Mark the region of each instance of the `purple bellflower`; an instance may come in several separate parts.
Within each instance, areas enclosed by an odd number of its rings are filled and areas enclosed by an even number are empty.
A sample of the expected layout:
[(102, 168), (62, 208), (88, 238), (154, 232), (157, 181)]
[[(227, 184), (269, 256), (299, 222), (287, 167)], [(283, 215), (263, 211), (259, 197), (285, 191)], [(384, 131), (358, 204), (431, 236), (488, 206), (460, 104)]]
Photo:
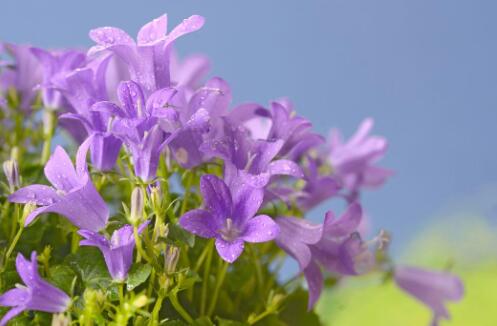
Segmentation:
[(444, 272), (430, 271), (414, 267), (401, 266), (394, 269), (394, 277), (395, 281), (400, 288), (426, 305), (433, 311), (433, 317), (432, 326), (437, 326), (440, 319), (450, 319), (449, 313), (445, 306), (445, 301), (457, 301), (461, 300), (464, 294), (464, 288), (460, 279), (452, 274)]
[(230, 190), (222, 180), (213, 175), (203, 175), (200, 182), (200, 190), (204, 199), (204, 209), (196, 209), (188, 212), (180, 218), (179, 224), (185, 229), (194, 234), (206, 238), (215, 238), (216, 249), (223, 260), (232, 263), (238, 258), (243, 251), (245, 242), (251, 242), (255, 243), (273, 240), (279, 233), (279, 227), (269, 216), (263, 215), (254, 216), (262, 203), (263, 197), (263, 190), (244, 185)]
[(41, 207), (37, 208), (26, 217), (25, 225), (29, 225), (38, 215), (45, 213), (57, 213), (65, 217), (72, 223), (79, 228), (97, 231), (105, 227), (109, 216), (109, 211), (107, 205), (95, 188), (91, 180), (90, 175), (87, 169), (86, 156), (91, 139), (89, 139), (82, 144), (78, 150), (76, 161), (76, 170), (74, 167), (69, 156), (62, 147), (58, 146), (45, 166), (44, 171), (46, 177), (54, 187), (35, 184), (20, 189), (8, 197), (9, 201), (19, 203), (33, 203)]
[(335, 174), (341, 181), (345, 188), (351, 191), (352, 195), (362, 187), (376, 187), (382, 185), (393, 173), (392, 171), (373, 165), (383, 157), (387, 149), (388, 144), (386, 139), (382, 137), (369, 135), (374, 123), (372, 119), (366, 119), (361, 124), (356, 132), (347, 142), (343, 142), (341, 135), (337, 130), (332, 130), (331, 133), (329, 147), (329, 159)]
[(8, 321), (26, 310), (32, 310), (53, 313), (61, 313), (67, 310), (71, 302), (70, 297), (64, 292), (41, 278), (38, 272), (37, 256), (35, 251), (31, 253), (31, 261), (27, 260), (20, 252), (16, 259), (16, 268), (18, 273), (25, 285), (17, 285), (16, 288), (9, 290), (0, 296), (0, 306), (14, 307), (6, 313), (0, 321), (0, 326), (6, 325)]
[(38, 48), (31, 48), (31, 53), (36, 57), (39, 62), (43, 72), (43, 80), (40, 86), (42, 91), (42, 99), (45, 107), (53, 110), (62, 108), (64, 105), (64, 99), (61, 92), (53, 87), (57, 80), (64, 79), (65, 75), (77, 68), (82, 67), (86, 60), (86, 55), (81, 52), (73, 50), (61, 51), (49, 51)]
[[(79, 230), (78, 233), (85, 239), (80, 242), (80, 245), (85, 246), (94, 246), (99, 248), (103, 255), (110, 275), (114, 281), (122, 282), (126, 279), (133, 260), (133, 254), (135, 246), (135, 241), (133, 233), (133, 227), (130, 225), (126, 225), (114, 231), (110, 240), (97, 232), (86, 230)], [(138, 227), (138, 232), (141, 233), (147, 226), (149, 222), (147, 221)]]
[(130, 79), (140, 83), (147, 95), (158, 89), (171, 86), (170, 73), (170, 58), (171, 46), (175, 40), (184, 35), (198, 30), (204, 25), (204, 18), (196, 15), (190, 17), (186, 19), (167, 34), (167, 15), (164, 15), (143, 26), (139, 31), (136, 42), (125, 32), (119, 28), (111, 27), (104, 27), (95, 29), (90, 32), (90, 38), (98, 44), (89, 50), (88, 55), (92, 56), (103, 51), (110, 51), (122, 60), (128, 67)]
[(332, 211), (327, 212), (324, 224), (314, 224), (303, 219), (292, 217), (282, 217), (275, 219), (280, 228), (280, 233), (275, 242), (299, 263), (300, 268), (307, 282), (309, 290), (308, 310), (313, 307), (320, 295), (323, 285), (323, 278), (320, 267), (321, 266), (329, 272), (342, 276), (359, 274), (368, 270), (373, 265), (373, 257), (361, 239), (357, 231), (362, 215), (362, 210), (359, 204), (354, 203), (350, 205), (340, 219), (336, 219)]
[(3, 43), (3, 49), (15, 60), (11, 63), (2, 63), (3, 68), (0, 74), (0, 92), (4, 92), (13, 87), (18, 93), (20, 97), (20, 109), (28, 113), (32, 111), (32, 105), (38, 92), (35, 88), (42, 80), (42, 72), (41, 67), (37, 59), (31, 52), (31, 47), (26, 45), (18, 45), (7, 43)]
[(275, 159), (284, 144), (283, 140), (268, 141), (264, 140), (255, 140), (251, 139), (246, 129), (241, 126), (237, 127), (233, 127), (228, 120), (225, 120), (224, 137), (219, 140), (214, 140), (203, 144), (201, 148), (204, 151), (214, 156), (221, 158), (225, 161), (225, 182), (230, 185), (235, 182), (248, 182), (252, 187), (260, 188), (264, 187), (269, 183), (270, 177), (278, 175), (287, 175), (302, 179), (303, 175), (301, 168), (295, 162), (285, 159)]
[(90, 150), (92, 164), (98, 169), (104, 171), (111, 170), (114, 166), (121, 148), (122, 141), (113, 135), (109, 129), (112, 121), (111, 116), (108, 112), (96, 111), (91, 110), (92, 105), (97, 102), (106, 100), (108, 96), (105, 83), (105, 73), (111, 57), (107, 56), (90, 62), (85, 68), (78, 69), (69, 74), (62, 80), (56, 84), (70, 104), (73, 112), (66, 113), (60, 116), (62, 122), (66, 123), (71, 120), (84, 128), (85, 134), (92, 138)]

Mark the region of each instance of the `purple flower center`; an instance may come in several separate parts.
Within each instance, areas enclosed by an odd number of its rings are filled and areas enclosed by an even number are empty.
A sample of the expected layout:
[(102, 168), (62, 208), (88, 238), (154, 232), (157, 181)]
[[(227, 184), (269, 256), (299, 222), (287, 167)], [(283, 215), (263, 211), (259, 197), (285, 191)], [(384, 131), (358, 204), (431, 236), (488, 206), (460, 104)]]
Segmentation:
[(235, 240), (239, 237), (240, 233), (240, 231), (234, 226), (233, 221), (231, 218), (227, 218), (226, 221), (224, 228), (220, 229), (219, 232), (223, 240), (230, 242), (234, 241)]

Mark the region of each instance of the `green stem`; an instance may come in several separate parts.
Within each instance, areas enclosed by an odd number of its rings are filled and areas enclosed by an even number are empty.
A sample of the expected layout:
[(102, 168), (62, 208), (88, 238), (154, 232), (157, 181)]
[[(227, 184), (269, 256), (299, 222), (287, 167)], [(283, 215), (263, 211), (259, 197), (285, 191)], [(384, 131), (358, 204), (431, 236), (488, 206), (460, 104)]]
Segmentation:
[(269, 315), (273, 313), (273, 311), (269, 310), (265, 310), (264, 312), (260, 314), (253, 318), (249, 318), (248, 323), (250, 325), (252, 325), (256, 323)]
[(212, 297), (211, 303), (208, 311), (208, 315), (211, 316), (213, 313), (217, 303), (217, 301), (221, 287), (224, 281), (229, 264), (227, 262), (223, 261), (222, 262), (221, 268), (218, 270), (218, 274), (216, 279), (217, 281), (213, 296)]
[(71, 243), (71, 254), (75, 254), (79, 247), (79, 242), (80, 238), (77, 232), (77, 230), (75, 230), (72, 232)]
[(118, 285), (119, 299), (121, 306), (124, 302), (124, 284), (125, 283), (121, 282)]
[(133, 231), (135, 242), (136, 247), (138, 252), (137, 257), (136, 259), (138, 263), (142, 261), (141, 260), (142, 257), (148, 261), (147, 256), (143, 249), (141, 240), (138, 233), (138, 226), (134, 226), (133, 229)]
[(210, 248), (208, 248), (207, 261), (205, 266), (204, 273), (202, 281), (201, 305), (200, 311), (201, 315), (201, 316), (205, 315), (206, 302), (207, 298), (207, 294), (209, 278), (213, 254), (214, 242), (212, 241), (211, 240), (207, 246)]
[(187, 324), (193, 324), (193, 319), (189, 314), (183, 307), (179, 301), (177, 297), (177, 293), (176, 292), (172, 292), (169, 296), (171, 303), (177, 312), (181, 315), (183, 319), (189, 323)]
[(4, 261), (6, 262), (15, 248), (16, 245), (19, 240), (24, 229), (23, 225), (21, 225), (18, 231), (10, 245), (5, 255)]
[(49, 159), (51, 153), (51, 149), (52, 139), (54, 135), (56, 118), (54, 110), (48, 109), (43, 110), (43, 119), (44, 139), (41, 159), (41, 163), (44, 165)]
[(152, 326), (158, 325), (159, 323), (159, 313), (162, 306), (162, 304), (164, 297), (165, 296), (159, 295), (153, 309), (152, 314), (149, 325)]
[[(11, 241), (12, 241), (15, 236), (16, 229), (17, 225), (17, 219), (10, 219), (12, 220), (11, 231), (10, 237)], [(19, 209), (18, 205), (15, 205), (14, 211), (15, 209), (14, 216), (19, 216)], [(6, 203), (8, 206), (8, 201)]]

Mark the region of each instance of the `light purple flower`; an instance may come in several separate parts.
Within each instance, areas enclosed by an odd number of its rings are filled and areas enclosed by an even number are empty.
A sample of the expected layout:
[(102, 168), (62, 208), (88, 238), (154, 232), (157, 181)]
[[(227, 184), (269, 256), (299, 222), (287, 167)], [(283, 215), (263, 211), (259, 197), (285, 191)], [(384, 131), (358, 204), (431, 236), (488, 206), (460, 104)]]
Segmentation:
[(464, 294), (464, 287), (461, 281), (458, 277), (446, 272), (442, 272), (425, 270), (420, 268), (404, 266), (394, 268), (394, 279), (398, 286), (409, 294), (422, 302), (430, 308), (433, 312), (433, 318), (432, 325), (437, 326), (440, 319), (450, 319), (450, 315), (444, 304), (448, 301), (457, 301), (461, 300)]
[(43, 72), (43, 81), (40, 86), (42, 90), (42, 98), (44, 106), (49, 109), (61, 109), (64, 105), (64, 99), (61, 92), (54, 88), (54, 83), (61, 79), (64, 79), (66, 74), (67, 74), (75, 69), (83, 66), (86, 60), (86, 55), (83, 53), (75, 50), (57, 51), (49, 51), (39, 48), (31, 47), (31, 53), (36, 57), (39, 62)]
[(382, 137), (369, 135), (374, 123), (372, 119), (366, 119), (361, 124), (356, 132), (347, 142), (343, 142), (341, 135), (338, 130), (332, 130), (331, 133), (329, 147), (329, 159), (335, 174), (341, 181), (345, 187), (353, 193), (357, 191), (362, 187), (376, 187), (382, 185), (394, 172), (377, 166), (374, 164), (383, 157), (387, 149), (388, 144), (386, 139)]
[(263, 190), (244, 185), (234, 189), (229, 189), (223, 181), (214, 175), (203, 175), (200, 182), (200, 190), (204, 199), (204, 209), (196, 209), (188, 212), (180, 218), (179, 224), (185, 229), (196, 235), (206, 238), (215, 238), (216, 248), (221, 258), (230, 263), (234, 262), (244, 250), (244, 242), (251, 242), (255, 243), (273, 240), (279, 233), (279, 227), (269, 216), (265, 215), (254, 216), (257, 212), (263, 200)]
[(185, 89), (187, 93), (188, 100), (196, 90), (201, 87), (201, 82), (205, 77), (210, 69), (210, 64), (209, 60), (206, 56), (198, 54), (188, 56), (182, 59), (178, 58), (175, 52), (171, 52), (170, 63), (171, 86), (176, 87), (181, 87)]
[(120, 58), (128, 67), (130, 78), (135, 81), (141, 84), (147, 95), (154, 91), (171, 85), (169, 67), (171, 46), (175, 40), (184, 35), (198, 30), (204, 25), (204, 18), (196, 15), (190, 17), (184, 20), (171, 31), (167, 34), (167, 15), (164, 15), (143, 26), (139, 31), (136, 42), (125, 32), (119, 28), (111, 27), (104, 27), (95, 29), (89, 32), (90, 38), (98, 44), (89, 50), (88, 55), (91, 56), (104, 51), (110, 51)]
[(32, 310), (53, 313), (61, 313), (67, 310), (70, 304), (71, 300), (67, 294), (41, 278), (38, 272), (37, 256), (35, 251), (31, 253), (31, 261), (28, 261), (20, 252), (17, 256), (16, 261), (16, 268), (18, 273), (25, 285), (17, 285), (16, 288), (9, 290), (0, 296), (0, 306), (4, 306), (13, 307), (3, 317), (0, 322), (0, 326), (6, 325), (8, 321), (26, 310)]
[(63, 114), (59, 117), (61, 122), (65, 124), (72, 122), (67, 128), (74, 135), (74, 124), (77, 124), (84, 128), (85, 134), (92, 137), (92, 141), (90, 149), (92, 165), (102, 171), (111, 170), (114, 166), (121, 148), (122, 141), (114, 136), (109, 129), (111, 122), (111, 116), (108, 112), (96, 111), (91, 110), (92, 105), (97, 102), (106, 100), (108, 97), (105, 76), (110, 57), (109, 56), (90, 61), (85, 68), (76, 69), (58, 81), (54, 81), (54, 85), (64, 96), (71, 105), (70, 112)]
[(213, 156), (221, 158), (225, 161), (225, 181), (229, 185), (235, 182), (248, 182), (252, 187), (261, 188), (266, 186), (272, 176), (283, 175), (292, 176), (298, 178), (304, 177), (302, 171), (298, 164), (290, 160), (284, 159), (275, 159), (285, 142), (280, 139), (275, 141), (255, 140), (251, 139), (246, 129), (243, 126), (235, 127), (226, 118), (224, 129), (224, 136), (220, 139), (205, 142), (201, 147), (203, 151)]
[[(85, 246), (94, 246), (99, 248), (103, 255), (109, 272), (113, 280), (121, 282), (127, 278), (128, 273), (133, 261), (133, 254), (135, 246), (135, 241), (133, 233), (133, 227), (130, 225), (126, 225), (114, 231), (110, 240), (97, 232), (86, 230), (79, 230), (78, 233), (86, 239), (80, 241), (80, 245)], [(147, 226), (149, 222), (147, 221), (138, 228), (140, 235)]]
[[(284, 157), (293, 161), (297, 161), (306, 151), (323, 143), (323, 140), (321, 136), (311, 131), (312, 123), (300, 116), (296, 115), (292, 103), (285, 99), (271, 102), (271, 110), (267, 110), (257, 106), (253, 105), (246, 106), (247, 112), (243, 115), (244, 125), (249, 128), (253, 137), (265, 137), (261, 138), (272, 141), (279, 140), (283, 140), (284, 144), (278, 154), (280, 157)], [(250, 112), (254, 114), (246, 114)]]
[(362, 210), (360, 204), (352, 203), (340, 219), (336, 219), (332, 211), (326, 213), (324, 224), (315, 224), (303, 219), (292, 217), (280, 217), (275, 220), (280, 228), (280, 233), (275, 242), (299, 263), (300, 268), (303, 272), (309, 288), (309, 295), (308, 310), (313, 307), (320, 295), (323, 284), (323, 277), (320, 269), (320, 265), (329, 272), (339, 275), (356, 275), (367, 271), (373, 265), (373, 257), (357, 232), (362, 216)]
[(20, 189), (8, 197), (9, 201), (19, 203), (33, 203), (40, 206), (27, 216), (25, 225), (29, 225), (38, 215), (45, 213), (57, 213), (65, 217), (72, 223), (79, 228), (97, 231), (105, 227), (109, 216), (109, 211), (107, 205), (95, 188), (91, 180), (86, 163), (86, 156), (91, 139), (89, 139), (82, 144), (78, 150), (75, 169), (70, 158), (63, 148), (58, 146), (45, 166), (44, 171), (46, 177), (54, 187), (36, 184), (28, 186)]
[(32, 105), (38, 92), (37, 92), (35, 88), (42, 80), (42, 74), (41, 67), (35, 56), (31, 52), (31, 47), (27, 45), (18, 45), (7, 43), (3, 43), (3, 47), (8, 54), (13, 58), (13, 62), (8, 64), (5, 63), (1, 64), (5, 67), (0, 74), (0, 92), (6, 92), (8, 89), (13, 88), (17, 91), (20, 97), (20, 109), (28, 113), (32, 111)]

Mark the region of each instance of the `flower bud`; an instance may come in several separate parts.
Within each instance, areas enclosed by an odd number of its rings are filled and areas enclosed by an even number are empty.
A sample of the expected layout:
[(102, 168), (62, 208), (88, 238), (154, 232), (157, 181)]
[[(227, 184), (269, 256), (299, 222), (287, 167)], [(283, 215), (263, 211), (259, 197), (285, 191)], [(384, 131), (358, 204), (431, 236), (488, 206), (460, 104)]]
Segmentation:
[(155, 211), (160, 211), (162, 204), (162, 191), (159, 184), (158, 185), (150, 186), (150, 193), (151, 203), (154, 210)]
[(12, 159), (8, 160), (3, 163), (3, 171), (6, 177), (9, 187), (9, 191), (13, 192), (20, 186), (19, 177), (18, 166), (16, 160)]
[(143, 217), (144, 206), (145, 202), (145, 194), (142, 188), (138, 187), (137, 187), (132, 191), (131, 198), (131, 203), (130, 214), (129, 219), (131, 224), (135, 225), (139, 224)]
[(176, 268), (179, 258), (180, 251), (178, 247), (172, 246), (167, 246), (167, 247), (164, 254), (165, 256), (165, 269), (166, 273), (170, 274), (175, 272)]

